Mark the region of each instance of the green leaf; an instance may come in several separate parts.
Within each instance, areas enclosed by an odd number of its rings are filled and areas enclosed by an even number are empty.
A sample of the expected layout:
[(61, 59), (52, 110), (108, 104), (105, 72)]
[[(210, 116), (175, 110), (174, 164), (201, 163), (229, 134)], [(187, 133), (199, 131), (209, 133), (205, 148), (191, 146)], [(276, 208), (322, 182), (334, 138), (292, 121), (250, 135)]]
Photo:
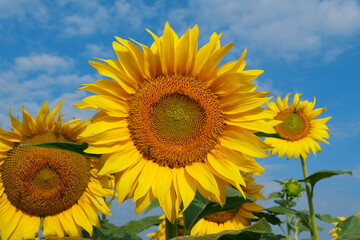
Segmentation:
[(263, 234), (263, 235), (261, 239), (262, 240), (286, 240), (286, 237), (282, 235), (267, 234)]
[(233, 240), (242, 239), (261, 240), (261, 236), (264, 234), (270, 234), (272, 230), (270, 225), (269, 224), (265, 219), (261, 219), (259, 222), (245, 229), (237, 231), (231, 230), (221, 232), (216, 234), (212, 234), (199, 236), (185, 236), (173, 238), (173, 240)]
[(333, 218), (331, 215), (327, 214), (323, 215), (317, 214), (315, 214), (316, 217), (321, 220), (328, 223), (333, 223), (341, 221), (342, 220), (340, 220), (337, 218)]
[(288, 200), (280, 199), (278, 200), (274, 200), (274, 202), (278, 204), (282, 207), (293, 207), (297, 204), (295, 203), (297, 202)]
[(203, 197), (199, 192), (197, 192), (193, 201), (183, 213), (184, 222), (185, 230), (186, 228), (185, 234), (189, 234), (193, 226), (201, 219), (207, 216), (218, 212), (229, 211), (234, 210), (242, 204), (246, 202), (251, 202), (250, 198), (245, 200), (240, 192), (232, 188), (226, 188), (226, 201), (225, 205), (221, 208), (220, 204), (212, 202)]
[(297, 211), (295, 210), (283, 207), (275, 206), (276, 207), (272, 207), (265, 209), (270, 212), (279, 214), (292, 215), (296, 215)]
[(266, 209), (267, 211), (279, 214), (292, 215), (298, 216), (302, 221), (304, 225), (310, 229), (309, 219), (309, 215), (306, 212), (302, 211), (298, 211), (293, 209), (282, 207), (276, 206), (274, 207), (268, 208)]
[(259, 218), (259, 219), (264, 218), (265, 218), (267, 222), (273, 225), (279, 225), (281, 224), (281, 220), (275, 215), (277, 214), (262, 212), (256, 213), (255, 211), (253, 214)]
[(253, 133), (256, 135), (256, 136), (264, 138), (268, 137), (272, 138), (285, 139), (278, 133), (272, 134), (260, 132)]
[(160, 207), (159, 202), (156, 198), (155, 198), (145, 210), (144, 213), (146, 213), (151, 210), (157, 207)]
[(88, 148), (88, 144), (84, 142), (83, 143), (67, 142), (48, 142), (44, 143), (36, 144), (29, 145), (31, 144), (21, 144), (24, 146), (31, 146), (48, 148), (52, 148), (74, 152), (82, 155), (86, 157), (91, 157), (100, 158), (101, 156), (101, 154), (89, 154), (84, 152), (84, 150)]
[(330, 170), (323, 170), (316, 172), (306, 178), (298, 181), (305, 182), (309, 182), (313, 188), (315, 184), (319, 181), (323, 179), (329, 178), (333, 176), (343, 174), (347, 174), (352, 175), (352, 171), (342, 171), (336, 170), (338, 171)]
[[(94, 228), (94, 233), (92, 239), (99, 240), (107, 239), (108, 240), (140, 240), (142, 239), (136, 235), (141, 232), (154, 225), (158, 225), (160, 223), (159, 216), (149, 216), (151, 217), (146, 217), (142, 219), (134, 221), (131, 221), (124, 225), (120, 227), (110, 223), (108, 219), (101, 220), (100, 222), (101, 228)], [(88, 235), (84, 237), (89, 237)]]
[(337, 240), (358, 240), (360, 235), (360, 219), (354, 216), (352, 216), (343, 221), (338, 223), (338, 227), (342, 230), (340, 231), (339, 231)]
[(278, 198), (282, 198), (283, 196), (284, 195), (280, 192), (272, 192), (268, 197), (267, 199)]

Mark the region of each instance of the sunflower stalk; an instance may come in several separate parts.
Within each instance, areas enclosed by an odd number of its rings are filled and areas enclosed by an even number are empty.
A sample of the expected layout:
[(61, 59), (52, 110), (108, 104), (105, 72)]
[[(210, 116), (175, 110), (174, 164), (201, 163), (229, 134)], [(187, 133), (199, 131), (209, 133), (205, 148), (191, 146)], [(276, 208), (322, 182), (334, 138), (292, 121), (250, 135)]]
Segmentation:
[(166, 224), (166, 230), (165, 228), (166, 234), (166, 240), (169, 240), (175, 237), (177, 237), (177, 223), (176, 219), (173, 225), (165, 216)]
[[(312, 240), (319, 240), (315, 215), (313, 203), (312, 198), (313, 197), (312, 192), (310, 188), (310, 183), (305, 181), (305, 187), (307, 195), (309, 208), (310, 216), (310, 223), (311, 229), (310, 229)], [(306, 160), (301, 156), (300, 155), (302, 167), (304, 179), (306, 179), (308, 176), (307, 168), (306, 164)]]
[[(291, 240), (291, 235), (290, 220), (290, 216), (288, 215), (286, 215), (287, 231), (286, 239), (289, 240)], [(286, 197), (286, 208), (289, 208), (288, 200), (289, 201), (287, 194)]]

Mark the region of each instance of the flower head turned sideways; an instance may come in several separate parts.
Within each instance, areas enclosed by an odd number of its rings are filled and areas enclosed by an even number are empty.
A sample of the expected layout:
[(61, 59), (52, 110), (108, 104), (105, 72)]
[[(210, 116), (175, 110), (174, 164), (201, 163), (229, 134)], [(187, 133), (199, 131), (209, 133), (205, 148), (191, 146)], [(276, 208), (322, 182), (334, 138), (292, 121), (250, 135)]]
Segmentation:
[(263, 185), (255, 184), (255, 179), (253, 178), (253, 174), (247, 173), (242, 173), (246, 183), (246, 187), (243, 187), (243, 191), (249, 196), (250, 196), (253, 202), (247, 202), (242, 204), (233, 211), (228, 211), (216, 213), (203, 218), (198, 221), (191, 231), (191, 235), (201, 235), (212, 234), (227, 230), (239, 230), (243, 229), (251, 224), (251, 219), (259, 219), (253, 214), (256, 213), (261, 212), (265, 209), (262, 206), (256, 203), (257, 200), (266, 200), (266, 199), (261, 192)]
[[(244, 203), (232, 211), (221, 212), (209, 215), (199, 220), (192, 229), (190, 235), (201, 235), (212, 234), (227, 230), (239, 230), (243, 229), (251, 224), (251, 219), (259, 219), (252, 213), (262, 212), (264, 208), (256, 203), (257, 200), (266, 200), (266, 199), (261, 192), (263, 185), (255, 184), (255, 179), (253, 178), (253, 174), (247, 173), (241, 173), (246, 183), (246, 187), (243, 187), (243, 191), (250, 197), (252, 198), (253, 202), (248, 202)], [(165, 221), (164, 216), (160, 216), (160, 221), (161, 219), (158, 229), (155, 233), (150, 233), (146, 235), (152, 239), (165, 240)], [(182, 227), (184, 226), (182, 216), (180, 212), (180, 217), (178, 217), (178, 225)], [(182, 230), (184, 229), (178, 229), (178, 236), (181, 236)]]
[(132, 197), (136, 204), (136, 213), (140, 213), (156, 198), (170, 222), (174, 222), (182, 204), (184, 210), (194, 198), (197, 189), (205, 198), (223, 205), (226, 199), (225, 185), (230, 184), (241, 191), (245, 183), (240, 171), (260, 173), (265, 170), (255, 161), (254, 157), (265, 158), (270, 147), (253, 134), (261, 132), (275, 133), (273, 126), (278, 122), (272, 119), (274, 113), (260, 107), (269, 100), (266, 92), (255, 92), (257, 86), (251, 83), (263, 71), (259, 70), (244, 70), (246, 64), (245, 59), (246, 50), (238, 60), (226, 63), (219, 67), (219, 63), (233, 45), (220, 46), (220, 35), (215, 33), (211, 36), (210, 41), (198, 50), (198, 38), (199, 32), (197, 26), (188, 29), (184, 35), (179, 38), (167, 22), (163, 34), (160, 38), (148, 30), (155, 42), (149, 47), (137, 42), (115, 37), (119, 41), (112, 44), (118, 59), (99, 62), (91, 61), (90, 64), (100, 73), (110, 78), (97, 81), (81, 88), (96, 94), (85, 98), (75, 107), (82, 108), (91, 108), (99, 110), (88, 127), (80, 136), (83, 141), (89, 143), (88, 153), (102, 154), (101, 160), (104, 164), (99, 174), (116, 174), (116, 188), (119, 193), (119, 202)]
[(40, 220), (43, 219), (43, 235), (52, 237), (81, 236), (82, 229), (86, 230), (91, 236), (93, 232), (93, 226), (99, 226), (98, 209), (105, 214), (111, 214), (103, 198), (107, 196), (113, 196), (114, 192), (109, 184), (111, 179), (105, 176), (101, 177), (97, 176), (98, 160), (60, 149), (44, 148), (30, 145), (48, 142), (79, 142), (79, 134), (84, 131), (89, 122), (76, 119), (62, 123), (61, 115), (54, 121), (61, 106), (62, 101), (50, 112), (46, 101), (38, 113), (35, 120), (23, 107), (22, 112), (23, 118), (22, 122), (10, 115), (12, 126), (12, 131), (7, 131), (0, 128), (0, 221), (1, 239), (32, 239), (36, 237), (40, 226)]
[(315, 97), (314, 102), (304, 101), (300, 101), (299, 98), (302, 94), (295, 94), (292, 103), (288, 105), (289, 93), (282, 101), (279, 95), (277, 98), (276, 103), (272, 102), (267, 103), (269, 110), (276, 114), (275, 119), (283, 122), (275, 126), (275, 130), (280, 134), (283, 139), (267, 137), (264, 142), (272, 146), (272, 155), (279, 153), (279, 157), (281, 158), (286, 154), (288, 160), (293, 156), (297, 159), (302, 156), (305, 160), (311, 151), (315, 154), (322, 151), (318, 141), (329, 144), (324, 138), (329, 138), (329, 131), (326, 123), (331, 117), (316, 119), (314, 119), (327, 109), (323, 108), (314, 109), (315, 105)]

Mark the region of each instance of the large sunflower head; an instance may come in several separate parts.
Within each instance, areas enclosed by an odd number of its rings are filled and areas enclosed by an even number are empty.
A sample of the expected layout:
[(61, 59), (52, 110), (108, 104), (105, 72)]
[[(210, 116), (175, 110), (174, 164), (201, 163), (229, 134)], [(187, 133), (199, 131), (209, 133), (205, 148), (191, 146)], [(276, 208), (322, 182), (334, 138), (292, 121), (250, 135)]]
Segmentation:
[(315, 97), (314, 102), (304, 101), (300, 101), (299, 98), (302, 94), (295, 94), (292, 103), (288, 105), (289, 93), (282, 101), (279, 95), (277, 98), (276, 103), (272, 102), (267, 103), (270, 110), (276, 114), (275, 119), (283, 122), (275, 126), (276, 131), (280, 134), (283, 139), (275, 138), (266, 138), (265, 142), (273, 147), (272, 152), (273, 155), (279, 152), (279, 156), (281, 159), (285, 153), (289, 160), (293, 155), (297, 160), (301, 155), (305, 160), (311, 151), (315, 154), (322, 151), (318, 141), (329, 144), (324, 138), (329, 138), (329, 131), (326, 123), (331, 117), (316, 119), (314, 119), (327, 109), (323, 108), (314, 109), (315, 105)]
[(257, 212), (262, 212), (264, 208), (256, 203), (257, 200), (266, 200), (266, 198), (262, 195), (261, 190), (264, 186), (262, 185), (255, 184), (255, 179), (253, 178), (253, 174), (247, 173), (246, 174), (242, 173), (242, 175), (245, 179), (246, 187), (243, 187), (243, 191), (249, 196), (253, 199), (253, 202), (247, 202), (241, 205), (232, 211), (228, 211), (216, 213), (208, 216), (202, 219), (193, 227), (191, 231), (191, 235), (199, 235), (212, 234), (227, 230), (239, 230), (243, 229), (251, 224), (251, 220), (259, 218), (252, 213)]
[(219, 62), (231, 48), (232, 44), (221, 47), (219, 35), (215, 33), (211, 36), (210, 41), (198, 50), (198, 26), (188, 29), (180, 39), (167, 22), (163, 34), (160, 38), (148, 30), (154, 39), (154, 43), (149, 47), (139, 43), (118, 38), (113, 47), (118, 59), (90, 63), (97, 71), (113, 80), (105, 79), (86, 85), (84, 89), (96, 94), (85, 98), (76, 107), (81, 108), (92, 108), (100, 110), (92, 119), (92, 124), (79, 136), (90, 145), (86, 152), (91, 153), (103, 154), (101, 160), (103, 166), (99, 174), (114, 173), (116, 177), (116, 188), (119, 193), (119, 202), (131, 197), (136, 201), (136, 213), (141, 212), (156, 197), (168, 218), (173, 223), (182, 204), (185, 210), (195, 196), (196, 189), (207, 199), (224, 204), (225, 198), (225, 185), (230, 184), (241, 191), (245, 183), (239, 170), (260, 174), (264, 169), (255, 161), (254, 157), (267, 157), (265, 151), (270, 148), (252, 133), (257, 131), (275, 133), (273, 126), (277, 121), (271, 120), (273, 113), (260, 107), (269, 100), (266, 92), (255, 92), (256, 86), (250, 82), (263, 72), (259, 70), (244, 70), (246, 64), (244, 51), (239, 60), (227, 63), (219, 67)]
[(43, 232), (44, 236), (62, 237), (66, 235), (73, 236), (81, 236), (81, 230), (85, 229), (92, 236), (93, 226), (99, 226), (98, 209), (107, 215), (111, 213), (104, 201), (104, 197), (113, 195), (109, 182), (109, 178), (105, 176), (100, 178), (97, 175), (98, 160), (90, 158), (71, 152), (63, 150), (37, 147), (29, 145), (47, 142), (79, 142), (79, 135), (90, 122), (77, 119), (62, 123), (61, 115), (54, 121), (62, 103), (62, 101), (50, 112), (46, 101), (38, 113), (35, 119), (22, 107), (23, 122), (21, 122), (10, 114), (12, 126), (12, 131), (0, 130), (0, 227), (2, 239), (33, 239), (37, 235), (40, 225), (40, 219), (43, 219)]

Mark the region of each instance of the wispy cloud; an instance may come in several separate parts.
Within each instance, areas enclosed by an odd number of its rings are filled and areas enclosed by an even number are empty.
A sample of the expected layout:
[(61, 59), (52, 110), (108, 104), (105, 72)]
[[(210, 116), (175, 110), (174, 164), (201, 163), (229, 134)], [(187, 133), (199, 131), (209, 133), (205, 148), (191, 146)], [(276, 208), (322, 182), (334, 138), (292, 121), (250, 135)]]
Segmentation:
[(89, 75), (83, 75), (71, 72), (73, 65), (73, 59), (66, 57), (62, 57), (46, 54), (36, 54), (38, 55), (24, 56), (15, 58), (10, 68), (6, 71), (0, 71), (0, 84), (3, 88), (0, 88), (0, 100), (3, 104), (0, 105), (0, 125), (4, 126), (9, 125), (8, 111), (11, 107), (15, 116), (21, 116), (20, 107), (25, 106), (31, 113), (36, 114), (40, 107), (46, 100), (54, 106), (62, 99), (64, 99), (64, 112), (69, 119), (73, 117), (85, 117), (90, 112), (82, 111), (81, 113), (71, 106), (74, 104), (80, 102), (83, 97), (86, 96), (86, 92), (77, 90), (82, 84), (94, 82), (96, 80), (95, 76)]
[(227, 39), (235, 40), (251, 49), (255, 49), (274, 56), (289, 60), (293, 60), (309, 56), (318, 56), (322, 55), (323, 51), (328, 52), (324, 57), (325, 62), (331, 60), (341, 53), (342, 49), (346, 47), (348, 37), (352, 37), (360, 33), (360, 4), (356, 1), (351, 0), (347, 1), (337, 0), (322, 1), (318, 0), (301, 0), (289, 1), (265, 0), (244, 1), (230, 0), (225, 2), (220, 0), (202, 0), (200, 1), (190, 1), (186, 11), (173, 10), (184, 15), (184, 16), (169, 14), (172, 22), (176, 22), (178, 18), (182, 21), (191, 15), (200, 26), (202, 31), (213, 32), (211, 31), (223, 30)]
[(33, 17), (37, 19), (43, 19), (48, 17), (48, 10), (46, 6), (38, 0), (26, 1), (28, 0), (1, 0), (0, 3), (0, 19), (6, 19), (15, 17), (16, 18), (20, 20), (21, 20), (29, 16)]
[(17, 71), (25, 72), (30, 71), (37, 71), (52, 72), (68, 68), (72, 66), (73, 62), (74, 61), (70, 58), (66, 57), (62, 57), (46, 54), (36, 54), (38, 55), (34, 55), (21, 57), (16, 58), (14, 62), (14, 70)]
[(110, 46), (104, 46), (104, 44), (100, 43), (101, 44), (88, 43), (90, 44), (86, 44), (86, 49), (81, 55), (85, 56), (87, 59), (91, 59), (93, 57), (104, 58), (102, 59), (111, 58), (116, 58), (114, 51)]

